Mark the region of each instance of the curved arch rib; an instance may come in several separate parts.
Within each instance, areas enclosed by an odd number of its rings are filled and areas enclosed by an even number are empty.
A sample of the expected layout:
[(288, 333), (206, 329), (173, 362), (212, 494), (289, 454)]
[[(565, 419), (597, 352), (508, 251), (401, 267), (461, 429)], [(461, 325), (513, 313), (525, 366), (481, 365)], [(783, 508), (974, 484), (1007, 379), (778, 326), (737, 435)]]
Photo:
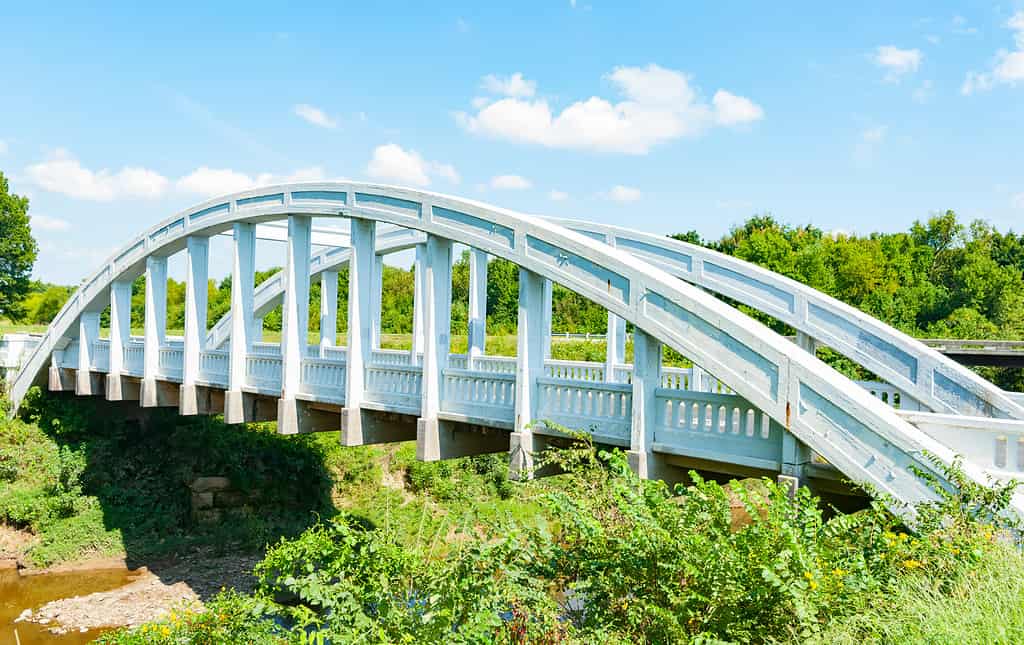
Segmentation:
[[(900, 418), (893, 410), (806, 352), (794, 352), (790, 342), (737, 310), (646, 261), (551, 222), (472, 201), (421, 191), (371, 184), (343, 182), (276, 186), (248, 191), (206, 202), (156, 225), (131, 242), (95, 273), (63, 308), (21, 370), (11, 391), (17, 405), (29, 386), (42, 375), (47, 358), (71, 333), (83, 314), (105, 309), (111, 282), (137, 276), (148, 255), (165, 256), (183, 248), (189, 236), (208, 236), (222, 232), (236, 222), (262, 222), (297, 214), (327, 217), (347, 217), (390, 223), (475, 247), (572, 289), (697, 362), (739, 394), (781, 424), (851, 479), (871, 485), (874, 489), (907, 503), (935, 497), (926, 484), (911, 472), (911, 467), (932, 471), (926, 452), (947, 463), (953, 462), (954, 452)], [(967, 475), (984, 482), (984, 471), (968, 464)]]
[[(552, 221), (599, 241), (609, 240), (619, 249), (643, 259), (677, 277), (761, 311), (824, 343), (908, 394), (935, 412), (1017, 419), (1024, 419), (1024, 407), (995, 385), (921, 342), (836, 299), (791, 279), (745, 261), (708, 249), (669, 238), (614, 226), (576, 220), (557, 220)], [(409, 235), (409, 228), (380, 236), (377, 252), (386, 253), (403, 250), (423, 241), (422, 234)], [(267, 280), (256, 293), (257, 316), (277, 305), (284, 290), (280, 283)], [(314, 256), (310, 269), (312, 275), (348, 263), (348, 251), (332, 249)], [(223, 318), (212, 329), (207, 344), (216, 348), (227, 340), (231, 324)]]

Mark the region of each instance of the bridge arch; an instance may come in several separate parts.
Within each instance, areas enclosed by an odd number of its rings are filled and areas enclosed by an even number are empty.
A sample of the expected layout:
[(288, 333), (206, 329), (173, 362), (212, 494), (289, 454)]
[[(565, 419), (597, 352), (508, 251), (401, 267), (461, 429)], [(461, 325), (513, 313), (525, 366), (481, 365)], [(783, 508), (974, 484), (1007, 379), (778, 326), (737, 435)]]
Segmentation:
[[(808, 353), (794, 352), (792, 343), (721, 301), (642, 259), (552, 222), (473, 201), (428, 192), (367, 183), (325, 182), (271, 186), (211, 200), (161, 222), (130, 242), (91, 276), (62, 309), (14, 382), (11, 395), (17, 405), (31, 384), (39, 382), (54, 351), (82, 332), (86, 313), (97, 317), (113, 296), (111, 285), (125, 283), (141, 273), (149, 258), (165, 257), (185, 248), (195, 240), (224, 232), (237, 223), (257, 223), (287, 218), (301, 235), (301, 218), (342, 216), (352, 221), (353, 239), (367, 240), (366, 228), (358, 222), (383, 222), (426, 233), (429, 243), (458, 242), (514, 262), (529, 276), (542, 277), (574, 290), (632, 324), (641, 332), (693, 359), (852, 479), (870, 484), (877, 490), (907, 502), (933, 498), (931, 490), (909, 470), (911, 466), (932, 471), (925, 451), (950, 464), (954, 452), (900, 417), (888, 407)], [(284, 272), (287, 285), (309, 278), (304, 262)], [(984, 482), (982, 469), (968, 463), (968, 475)], [(514, 432), (530, 432), (520, 423), (518, 406)], [(519, 366), (517, 380), (532, 378)]]
[[(789, 325), (817, 342), (827, 345), (880, 377), (934, 412), (1017, 419), (1024, 419), (1024, 407), (1012, 400), (999, 388), (972, 371), (913, 338), (844, 303), (793, 280), (737, 258), (681, 241), (620, 227), (577, 220), (552, 219), (557, 223), (579, 233), (600, 240), (606, 240), (681, 279), (749, 306)], [(410, 229), (397, 229), (379, 239), (379, 252), (386, 253), (403, 250), (425, 241), (422, 236), (409, 236)], [(256, 295), (256, 310), (263, 313), (279, 303), (283, 289), (279, 280), (262, 284)], [(348, 263), (348, 252), (333, 248), (316, 256), (311, 263), (311, 275)], [(209, 343), (218, 347), (228, 340), (230, 325), (227, 315), (211, 329)]]

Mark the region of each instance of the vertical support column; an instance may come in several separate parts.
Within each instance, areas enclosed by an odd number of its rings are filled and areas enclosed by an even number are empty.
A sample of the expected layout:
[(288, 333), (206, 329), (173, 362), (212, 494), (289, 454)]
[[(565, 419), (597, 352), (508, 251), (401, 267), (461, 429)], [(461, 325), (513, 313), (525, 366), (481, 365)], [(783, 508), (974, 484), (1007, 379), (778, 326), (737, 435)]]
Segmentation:
[(209, 237), (189, 236), (186, 241), (186, 287), (184, 315), (183, 365), (179, 410), (181, 415), (195, 415), (200, 413), (199, 393), (196, 382), (199, 376), (201, 354), (204, 349), (207, 329), (208, 263)]
[(415, 251), (414, 278), (414, 303), (413, 326), (410, 365), (416, 365), (419, 361), (419, 355), (423, 353), (424, 343), (424, 326), (425, 298), (426, 244), (416, 244)]
[(89, 396), (102, 394), (98, 387), (99, 381), (99, 374), (94, 379), (91, 369), (95, 351), (94, 344), (99, 338), (99, 332), (100, 312), (89, 311), (81, 313), (79, 321), (79, 342), (78, 365), (76, 380), (76, 396)]
[(352, 217), (350, 221), (351, 229), (351, 253), (349, 265), (347, 351), (345, 408), (342, 412), (340, 437), (342, 445), (353, 446), (364, 444), (363, 416), (361, 407), (364, 397), (365, 366), (370, 363), (372, 355), (371, 335), (372, 309), (372, 275), (374, 271), (376, 238), (375, 222)]
[(656, 430), (657, 410), (655, 392), (661, 383), (661, 362), (662, 346), (659, 341), (637, 328), (634, 332), (634, 358), (633, 362), (631, 440), (630, 449), (627, 456), (631, 467), (641, 479), (661, 478), (664, 468), (652, 451)]
[(787, 429), (783, 431), (782, 439), (783, 443), (782, 450), (782, 472), (777, 478), (778, 483), (786, 487), (790, 496), (795, 495), (798, 488), (806, 482), (806, 476), (805, 472), (806, 466), (810, 461), (810, 449)]
[(530, 426), (535, 419), (537, 410), (537, 379), (543, 375), (544, 355), (544, 337), (538, 327), (543, 325), (544, 286), (542, 276), (520, 267), (519, 276), (519, 294), (516, 379), (515, 390), (514, 425), (510, 440), (510, 477), (521, 480), (532, 477), (535, 446), (533, 431)]
[(306, 355), (308, 340), (309, 281), (309, 269), (311, 254), (311, 217), (303, 215), (289, 215), (288, 222), (287, 256), (284, 271), (285, 289), (282, 316), (282, 331), (281, 350), (282, 354), (281, 397), (278, 403), (278, 432), (284, 434), (294, 434), (300, 431), (299, 407), (296, 398), (300, 386), (302, 358)]
[(470, 260), (467, 361), (469, 369), (474, 369), (477, 358), (486, 354), (486, 319), (488, 256), (486, 252), (473, 248), (470, 253)]
[(816, 353), (817, 346), (817, 342), (813, 337), (806, 333), (798, 330), (796, 333), (795, 341), (798, 346), (805, 351), (813, 355)]
[(110, 323), (109, 368), (106, 383), (106, 399), (113, 401), (125, 400), (125, 389), (122, 377), (124, 365), (124, 351), (130, 340), (132, 281), (116, 281), (111, 284), (110, 293)]
[(605, 382), (615, 382), (615, 366), (625, 362), (625, 320), (608, 311), (608, 318), (606, 338)]
[(703, 369), (693, 362), (691, 365), (691, 376), (689, 386), (689, 391), (701, 392), (705, 391), (706, 374)]
[(321, 275), (320, 320), (320, 347), (331, 347), (335, 345), (337, 330), (338, 273), (334, 271), (323, 271)]
[(262, 317), (253, 320), (252, 337), (252, 342), (254, 343), (263, 342), (263, 323), (264, 321)]
[(372, 274), (371, 291), (371, 310), (372, 314), (369, 321), (371, 325), (371, 347), (374, 349), (380, 349), (381, 345), (381, 323), (383, 268), (383, 256), (375, 255)]
[(543, 356), (545, 360), (551, 358), (552, 315), (553, 316), (552, 304), (553, 284), (551, 280), (543, 279), (543, 316), (541, 322), (541, 328), (540, 332), (543, 337), (544, 350), (543, 351)]
[(144, 366), (140, 400), (142, 407), (157, 407), (163, 405), (177, 404), (168, 394), (168, 387), (158, 383), (160, 348), (164, 345), (166, 333), (167, 279), (167, 258), (149, 256), (146, 261), (145, 290), (144, 355)]
[(441, 431), (439, 418), (443, 371), (447, 366), (450, 348), (452, 257), (452, 244), (450, 240), (428, 234), (426, 249), (425, 295), (425, 342), (422, 375), (422, 404), (421, 415), (417, 422), (417, 458), (426, 461), (434, 461), (441, 458)]
[(254, 311), (255, 250), (256, 243), (255, 225), (248, 223), (236, 223), (233, 227), (233, 256), (231, 306), (231, 323), (232, 327), (229, 350), (229, 379), (228, 390), (225, 394), (225, 422), (233, 424), (254, 420), (245, 415), (244, 394), (241, 389), (245, 384), (247, 356), (251, 351), (256, 323), (253, 319)]

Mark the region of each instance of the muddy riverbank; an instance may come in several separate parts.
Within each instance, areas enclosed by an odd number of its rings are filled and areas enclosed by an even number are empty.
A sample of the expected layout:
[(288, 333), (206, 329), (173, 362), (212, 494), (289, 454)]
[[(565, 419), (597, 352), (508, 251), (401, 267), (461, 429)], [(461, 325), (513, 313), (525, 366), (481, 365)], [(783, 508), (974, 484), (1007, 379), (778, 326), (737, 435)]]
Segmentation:
[(5, 560), (6, 566), (0, 570), (0, 643), (20, 641), (22, 645), (60, 644), (77, 645), (86, 643), (105, 631), (119, 627), (136, 625), (159, 618), (173, 610), (187, 607), (201, 612), (203, 601), (226, 587), (249, 593), (255, 585), (250, 571), (261, 556), (247, 554), (217, 555), (209, 551), (199, 550), (183, 556), (165, 559), (140, 566), (117, 559), (104, 559), (77, 563), (46, 570), (19, 570), (13, 560)]

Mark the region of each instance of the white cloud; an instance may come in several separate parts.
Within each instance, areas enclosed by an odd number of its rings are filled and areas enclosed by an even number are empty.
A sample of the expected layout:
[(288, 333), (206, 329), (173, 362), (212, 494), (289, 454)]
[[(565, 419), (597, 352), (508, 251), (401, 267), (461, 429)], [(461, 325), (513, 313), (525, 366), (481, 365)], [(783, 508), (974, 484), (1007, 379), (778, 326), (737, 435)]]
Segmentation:
[(549, 192), (548, 197), (553, 201), (563, 201), (567, 200), (569, 196), (568, 193), (558, 190), (553, 189)]
[(0, 141), (0, 154), (5, 154), (7, 153), (9, 149), (8, 145), (5, 141), (1, 140)]
[(31, 226), (34, 231), (60, 232), (69, 230), (72, 227), (68, 221), (58, 218), (43, 215), (33, 214), (31, 217)]
[(408, 151), (396, 144), (391, 143), (379, 146), (374, 149), (372, 157), (365, 170), (369, 176), (376, 179), (390, 180), (422, 187), (430, 185), (432, 177), (440, 177), (454, 184), (460, 183), (459, 174), (452, 165), (424, 159), (419, 153), (413, 150)]
[(1024, 192), (1014, 195), (1011, 199), (1011, 207), (1017, 209), (1024, 210)]
[(756, 121), (763, 119), (764, 113), (762, 108), (745, 97), (738, 96), (724, 90), (719, 90), (713, 96), (712, 103), (715, 109), (716, 122), (723, 125), (734, 125)]
[(43, 189), (81, 199), (97, 201), (109, 201), (119, 198), (131, 198), (152, 199), (160, 197), (165, 191), (169, 183), (167, 179), (154, 171), (139, 167), (125, 167), (115, 173), (105, 169), (94, 171), (84, 167), (65, 150), (59, 149), (47, 160), (27, 167), (26, 172), (30, 179)]
[(937, 35), (930, 35), (925, 35), (925, 39), (932, 45), (937, 45), (941, 43), (941, 38)]
[[(651, 147), (682, 137), (699, 135), (715, 125), (736, 125), (763, 119), (764, 111), (748, 99), (719, 89), (711, 104), (701, 98), (697, 89), (691, 86), (689, 75), (651, 64), (644, 67), (617, 67), (607, 77), (624, 98), (617, 103), (595, 96), (572, 103), (559, 112), (553, 110), (546, 99), (510, 96), (488, 103), (476, 102), (476, 114), (456, 113), (455, 118), (462, 127), (471, 133), (518, 142), (542, 145), (547, 147), (584, 149), (645, 155)], [(524, 79), (522, 85), (529, 84), (531, 94), (536, 85)]]
[(903, 75), (917, 71), (923, 58), (922, 52), (918, 49), (903, 49), (890, 45), (877, 47), (874, 59), (875, 63), (886, 70), (885, 81), (890, 82), (898, 82)]
[(511, 97), (521, 98), (534, 96), (536, 89), (536, 82), (525, 79), (521, 72), (515, 72), (511, 76), (503, 78), (495, 75), (487, 75), (482, 80), (481, 87), (492, 94), (498, 94)]
[(978, 91), (987, 91), (1000, 84), (1014, 86), (1019, 82), (1024, 82), (1024, 11), (1018, 11), (1006, 22), (1006, 27), (1014, 32), (1014, 41), (1016, 49), (1012, 51), (1002, 49), (997, 52), (990, 72), (981, 72), (969, 71), (961, 87), (961, 94), (968, 95)]
[(288, 175), (277, 175), (270, 173), (263, 173), (253, 176), (227, 168), (219, 169), (202, 166), (191, 173), (179, 179), (176, 183), (177, 190), (209, 197), (232, 193), (270, 184), (309, 181), (319, 181), (324, 179), (324, 173), (321, 167), (311, 167), (298, 170)]
[(633, 202), (641, 199), (642, 195), (641, 191), (639, 189), (622, 185), (616, 185), (605, 195), (607, 199), (619, 202)]
[(533, 184), (527, 179), (518, 175), (499, 175), (491, 178), (490, 185), (492, 188), (506, 190), (522, 190), (530, 188)]
[(185, 192), (194, 193), (206, 196), (213, 196), (241, 191), (255, 186), (255, 180), (246, 174), (229, 169), (218, 169), (202, 166), (191, 173), (179, 179), (176, 184), (178, 189)]
[(335, 129), (338, 125), (336, 121), (330, 117), (322, 110), (314, 106), (307, 104), (298, 104), (294, 106), (294, 113), (298, 116), (311, 124), (330, 129)]

